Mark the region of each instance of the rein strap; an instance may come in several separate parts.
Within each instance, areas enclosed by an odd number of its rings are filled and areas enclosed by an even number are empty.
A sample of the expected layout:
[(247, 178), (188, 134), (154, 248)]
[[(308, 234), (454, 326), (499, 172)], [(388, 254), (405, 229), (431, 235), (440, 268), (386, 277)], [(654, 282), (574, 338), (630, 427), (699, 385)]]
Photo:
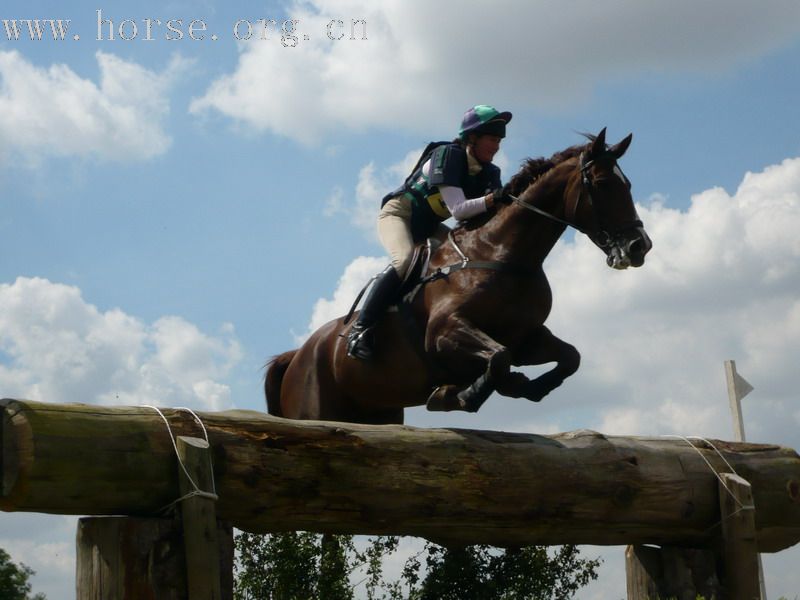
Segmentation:
[(585, 234), (587, 232), (575, 224), (560, 218), (529, 203), (515, 196), (509, 194), (514, 203), (526, 209), (559, 223), (569, 227), (572, 227)]

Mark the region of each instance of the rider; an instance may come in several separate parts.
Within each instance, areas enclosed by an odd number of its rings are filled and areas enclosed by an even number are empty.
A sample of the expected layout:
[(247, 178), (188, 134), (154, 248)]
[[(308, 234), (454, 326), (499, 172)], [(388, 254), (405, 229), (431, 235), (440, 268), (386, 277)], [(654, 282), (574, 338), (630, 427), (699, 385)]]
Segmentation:
[(347, 343), (348, 355), (366, 360), (372, 358), (374, 342), (373, 326), (396, 297), (411, 260), (415, 243), (431, 237), (444, 241), (449, 230), (442, 222), (451, 216), (460, 221), (488, 211), (496, 202), (505, 200), (506, 196), (501, 189), (500, 169), (491, 162), (506, 134), (506, 125), (512, 118), (511, 112), (500, 112), (489, 105), (476, 105), (464, 114), (458, 138), (449, 143), (434, 144), (428, 155), (424, 155), (403, 185), (383, 198), (381, 211), (378, 218), (378, 235), (392, 262), (377, 278), (348, 336)]

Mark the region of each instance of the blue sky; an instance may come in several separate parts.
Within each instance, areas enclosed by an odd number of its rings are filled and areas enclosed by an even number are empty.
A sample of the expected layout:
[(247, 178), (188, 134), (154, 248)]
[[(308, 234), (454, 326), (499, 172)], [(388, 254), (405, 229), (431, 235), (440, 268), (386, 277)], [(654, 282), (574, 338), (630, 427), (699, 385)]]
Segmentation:
[[(313, 0), (301, 3), (205, 2), (3, 3), (1, 19), (71, 19), (67, 40), (11, 40), (0, 30), (0, 395), (60, 402), (187, 404), (199, 409), (262, 408), (261, 367), (270, 356), (294, 346), (314, 326), (345, 311), (358, 284), (387, 261), (372, 229), (380, 197), (403, 179), (405, 167), (428, 140), (453, 138), (463, 111), (475, 103), (489, 103), (515, 114), (498, 160), (506, 179), (526, 156), (547, 155), (580, 141), (579, 133), (607, 128), (613, 142), (633, 131), (634, 142), (622, 163), (655, 246), (644, 269), (622, 273), (608, 271), (598, 250), (568, 234), (545, 264), (556, 294), (550, 328), (578, 346), (584, 356), (582, 370), (543, 404), (534, 406), (493, 397), (478, 415), (433, 415), (416, 408), (406, 415), (410, 424), (552, 432), (586, 427), (612, 434), (678, 434), (732, 438), (721, 363), (732, 357), (756, 390), (744, 403), (749, 437), (797, 448), (800, 419), (794, 374), (800, 354), (800, 124), (796, 110), (800, 89), (800, 7), (794, 1), (550, 2), (441, 3)], [(72, 520), (2, 515), (0, 545), (41, 572), (36, 581), (51, 600), (72, 597), (56, 591), (71, 582)], [(795, 549), (766, 559), (769, 596), (800, 594)], [(267, 40), (235, 41), (234, 22), (297, 19), (298, 45), (286, 47), (272, 28)], [(621, 549), (612, 549), (599, 580), (581, 598), (622, 596)], [(97, 40), (97, 10), (117, 28), (126, 18), (137, 22), (137, 39)], [(327, 23), (366, 20), (366, 35), (327, 40)], [(165, 25), (145, 41), (146, 18), (172, 21), (185, 37), (167, 41)], [(206, 23), (203, 41), (187, 39), (190, 20)]]

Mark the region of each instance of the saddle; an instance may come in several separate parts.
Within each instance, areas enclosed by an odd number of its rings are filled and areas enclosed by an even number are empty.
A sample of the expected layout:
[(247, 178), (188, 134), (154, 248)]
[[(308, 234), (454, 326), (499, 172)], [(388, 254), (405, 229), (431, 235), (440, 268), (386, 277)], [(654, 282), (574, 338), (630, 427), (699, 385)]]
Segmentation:
[(417, 244), (414, 249), (410, 263), (403, 277), (399, 295), (401, 299), (416, 291), (418, 287), (418, 285), (427, 273), (432, 252), (430, 240), (426, 240)]
[[(410, 303), (420, 288), (428, 270), (432, 250), (430, 241), (426, 240), (417, 244), (413, 251), (411, 260), (402, 278), (402, 282), (396, 299), (391, 307), (397, 309), (402, 305)], [(356, 297), (347, 314), (343, 320), (343, 324), (347, 324), (352, 318), (365, 292), (379, 275), (375, 275), (367, 282)]]

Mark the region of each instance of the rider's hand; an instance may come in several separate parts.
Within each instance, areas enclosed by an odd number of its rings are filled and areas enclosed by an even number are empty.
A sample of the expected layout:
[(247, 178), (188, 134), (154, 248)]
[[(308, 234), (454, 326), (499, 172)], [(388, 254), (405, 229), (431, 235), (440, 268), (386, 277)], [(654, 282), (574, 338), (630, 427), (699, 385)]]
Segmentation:
[(510, 190), (510, 185), (506, 184), (505, 186), (496, 189), (491, 192), (492, 199), (494, 204), (502, 203), (509, 204), (511, 203), (513, 199)]

